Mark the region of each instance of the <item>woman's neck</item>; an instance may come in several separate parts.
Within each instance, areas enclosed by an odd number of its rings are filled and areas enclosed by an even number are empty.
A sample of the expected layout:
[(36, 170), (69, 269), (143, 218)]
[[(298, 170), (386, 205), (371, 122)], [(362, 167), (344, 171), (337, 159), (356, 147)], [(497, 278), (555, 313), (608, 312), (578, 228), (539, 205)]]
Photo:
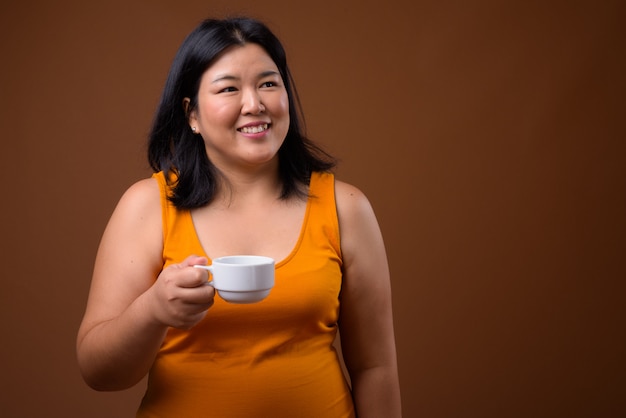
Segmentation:
[(259, 170), (220, 170), (221, 176), (218, 191), (213, 202), (217, 205), (225, 205), (229, 207), (253, 204), (263, 201), (274, 201), (279, 199), (282, 192), (282, 182), (279, 176), (277, 165), (276, 167), (269, 167)]

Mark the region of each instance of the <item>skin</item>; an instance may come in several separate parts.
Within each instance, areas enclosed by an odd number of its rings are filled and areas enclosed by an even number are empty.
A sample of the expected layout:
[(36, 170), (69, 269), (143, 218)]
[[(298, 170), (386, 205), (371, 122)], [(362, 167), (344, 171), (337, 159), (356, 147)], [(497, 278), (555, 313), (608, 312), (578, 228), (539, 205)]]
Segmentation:
[[(275, 64), (262, 48), (254, 44), (230, 48), (203, 75), (198, 94), (198, 106), (190, 112), (189, 123), (204, 138), (207, 155), (224, 176), (216, 200), (191, 212), (204, 250), (213, 257), (236, 253), (259, 254), (281, 260), (289, 254), (297, 240), (307, 203), (300, 199), (280, 200), (277, 152), (283, 142), (289, 123), (287, 94)], [(147, 374), (169, 327), (190, 329), (202, 319), (213, 304), (214, 289), (206, 284), (207, 272), (190, 266), (208, 263), (205, 258), (191, 255), (182, 262), (162, 269), (162, 226), (159, 190), (155, 179), (144, 179), (131, 186), (121, 198), (104, 232), (96, 259), (87, 307), (77, 338), (78, 361), (85, 381), (96, 390), (121, 390), (135, 385)], [(360, 190), (337, 180), (336, 196), (344, 263), (344, 274), (341, 301), (340, 331), (343, 354), (351, 380), (358, 417), (400, 417), (401, 412), (392, 317), (390, 278), (382, 236), (371, 205)], [(269, 129), (261, 133), (244, 133), (241, 126), (268, 124)], [(188, 99), (180, 105), (188, 106)]]

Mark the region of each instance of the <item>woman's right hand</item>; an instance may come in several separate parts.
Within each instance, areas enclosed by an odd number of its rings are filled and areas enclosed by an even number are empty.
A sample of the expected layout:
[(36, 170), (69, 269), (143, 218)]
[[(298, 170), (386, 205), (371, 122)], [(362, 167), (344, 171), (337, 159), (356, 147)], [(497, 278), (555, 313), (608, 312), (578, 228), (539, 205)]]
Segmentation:
[(202, 269), (194, 268), (196, 264), (207, 265), (207, 258), (192, 255), (186, 258), (183, 262), (166, 267), (159, 275), (155, 283), (149, 291), (151, 303), (150, 309), (157, 321), (162, 324), (171, 327), (187, 330), (191, 328), (204, 318), (207, 311), (214, 303), (215, 289), (208, 284), (208, 272)]

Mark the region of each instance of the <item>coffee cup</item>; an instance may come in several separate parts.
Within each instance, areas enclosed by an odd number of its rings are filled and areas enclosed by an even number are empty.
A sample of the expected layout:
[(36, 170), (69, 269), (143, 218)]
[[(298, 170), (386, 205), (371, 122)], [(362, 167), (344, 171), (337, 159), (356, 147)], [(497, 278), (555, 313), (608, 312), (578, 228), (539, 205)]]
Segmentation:
[(208, 284), (214, 287), (221, 298), (228, 302), (242, 304), (259, 302), (268, 296), (274, 284), (275, 261), (270, 257), (247, 255), (235, 255), (222, 257), (214, 259), (211, 265), (193, 265), (197, 268), (208, 270), (210, 274), (210, 280)]

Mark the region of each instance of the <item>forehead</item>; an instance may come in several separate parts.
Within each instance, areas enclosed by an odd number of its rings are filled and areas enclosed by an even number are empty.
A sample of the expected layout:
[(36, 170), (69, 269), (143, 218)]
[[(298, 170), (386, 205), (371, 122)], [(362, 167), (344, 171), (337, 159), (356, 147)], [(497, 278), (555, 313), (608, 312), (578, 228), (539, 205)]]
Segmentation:
[(222, 73), (230, 75), (264, 72), (270, 70), (278, 71), (277, 66), (267, 52), (257, 44), (249, 43), (242, 46), (238, 45), (227, 48), (205, 71), (205, 75), (216, 75)]

